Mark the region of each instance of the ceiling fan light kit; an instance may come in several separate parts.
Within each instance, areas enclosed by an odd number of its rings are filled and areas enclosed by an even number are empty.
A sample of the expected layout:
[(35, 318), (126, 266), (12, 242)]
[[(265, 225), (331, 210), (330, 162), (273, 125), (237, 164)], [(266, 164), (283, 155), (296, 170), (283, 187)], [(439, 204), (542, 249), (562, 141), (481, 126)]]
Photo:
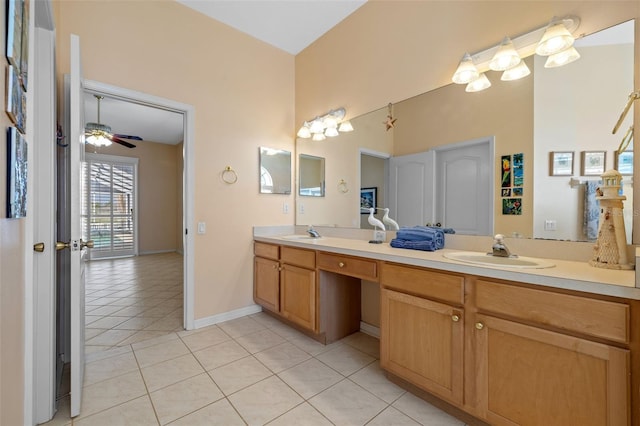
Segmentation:
[(144, 140), (137, 136), (116, 135), (112, 133), (110, 126), (100, 123), (100, 101), (105, 98), (103, 96), (93, 94), (97, 101), (97, 122), (89, 122), (85, 124), (85, 143), (93, 145), (97, 147), (109, 146), (114, 142), (129, 148), (134, 148), (137, 146), (120, 138), (124, 137), (128, 139)]

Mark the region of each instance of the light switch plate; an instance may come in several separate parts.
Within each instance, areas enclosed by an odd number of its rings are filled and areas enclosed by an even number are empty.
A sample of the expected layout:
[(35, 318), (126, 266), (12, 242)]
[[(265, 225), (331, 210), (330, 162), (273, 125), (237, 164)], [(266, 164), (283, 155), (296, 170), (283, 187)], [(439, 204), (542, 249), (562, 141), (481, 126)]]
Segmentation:
[(198, 222), (197, 231), (198, 234), (202, 234), (201, 235), (206, 233), (206, 223), (204, 222)]

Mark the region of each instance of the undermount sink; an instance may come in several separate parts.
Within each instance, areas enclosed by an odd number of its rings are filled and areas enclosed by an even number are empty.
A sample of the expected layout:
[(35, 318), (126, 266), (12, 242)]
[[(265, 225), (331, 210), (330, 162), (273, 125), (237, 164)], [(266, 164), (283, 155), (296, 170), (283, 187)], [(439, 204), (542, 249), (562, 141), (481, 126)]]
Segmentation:
[(280, 238), (288, 240), (309, 240), (318, 239), (322, 237), (313, 237), (309, 235), (299, 234), (293, 234), (295, 235), (291, 235), (281, 236)]
[(480, 265), (503, 267), (523, 269), (533, 269), (550, 268), (555, 266), (554, 264), (548, 261), (529, 257), (524, 257), (520, 256), (516, 257), (505, 257), (493, 256), (489, 254), (474, 252), (454, 252), (442, 254), (444, 257), (450, 259), (462, 262)]

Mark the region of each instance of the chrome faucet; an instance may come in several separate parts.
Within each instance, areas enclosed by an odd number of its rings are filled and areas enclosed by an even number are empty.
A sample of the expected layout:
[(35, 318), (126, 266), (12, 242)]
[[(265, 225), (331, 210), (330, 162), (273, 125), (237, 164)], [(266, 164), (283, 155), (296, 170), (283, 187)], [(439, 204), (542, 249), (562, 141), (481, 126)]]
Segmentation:
[(307, 233), (313, 238), (319, 238), (321, 237), (319, 233), (312, 227), (314, 226), (309, 226), (308, 230), (307, 228)]
[(494, 238), (494, 243), (492, 247), (492, 252), (487, 254), (499, 257), (517, 257), (517, 255), (511, 254), (510, 250), (507, 247), (504, 243), (504, 235), (500, 234), (496, 234)]

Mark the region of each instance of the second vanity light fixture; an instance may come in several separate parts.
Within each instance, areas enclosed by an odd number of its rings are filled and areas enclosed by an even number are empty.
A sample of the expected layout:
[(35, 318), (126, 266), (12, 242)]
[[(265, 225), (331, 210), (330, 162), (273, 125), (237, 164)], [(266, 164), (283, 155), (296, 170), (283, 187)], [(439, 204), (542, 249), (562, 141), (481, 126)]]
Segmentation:
[(335, 110), (332, 110), (325, 114), (317, 117), (309, 121), (305, 121), (303, 125), (297, 133), (297, 136), (301, 138), (311, 138), (315, 141), (320, 141), (330, 137), (338, 136), (340, 132), (345, 132), (354, 131), (353, 127), (349, 121), (344, 119), (346, 112), (345, 108), (339, 108)]
[(484, 72), (491, 70), (503, 72), (501, 80), (510, 81), (522, 78), (531, 73), (523, 59), (534, 54), (548, 57), (544, 68), (560, 67), (576, 60), (581, 56), (573, 46), (574, 38), (571, 34), (576, 31), (580, 23), (580, 19), (575, 16), (568, 16), (563, 18), (553, 18), (549, 24), (512, 39), (505, 37), (499, 45), (474, 54), (465, 53), (452, 79), (454, 83), (467, 85), (466, 92), (477, 92), (488, 88), (492, 85)]

